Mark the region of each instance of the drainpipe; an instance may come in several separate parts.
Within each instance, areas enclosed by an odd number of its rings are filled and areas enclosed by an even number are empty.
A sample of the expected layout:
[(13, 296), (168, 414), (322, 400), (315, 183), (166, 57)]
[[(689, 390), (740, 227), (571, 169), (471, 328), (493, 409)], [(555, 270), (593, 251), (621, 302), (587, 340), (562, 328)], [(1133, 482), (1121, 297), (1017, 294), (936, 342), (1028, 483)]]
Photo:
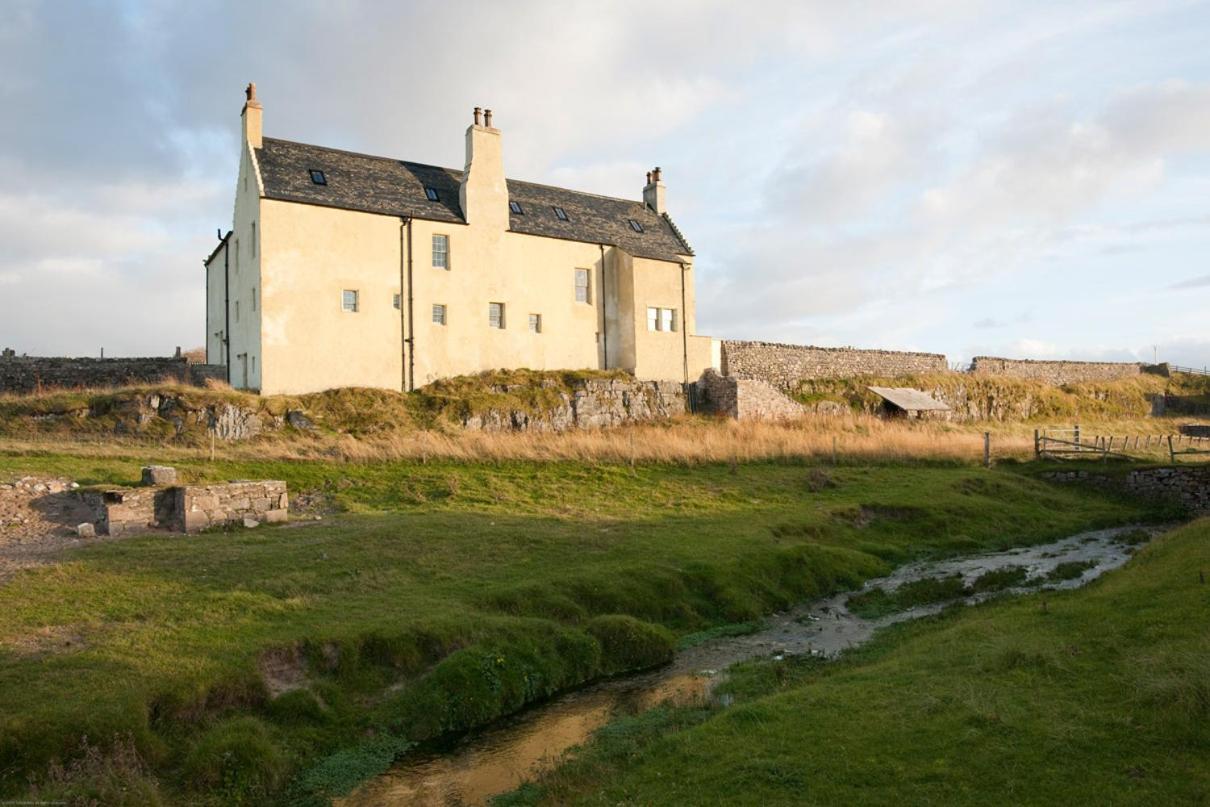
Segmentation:
[(605, 281), (606, 277), (606, 264), (605, 260), (604, 243), (599, 244), (601, 265), (601, 280), (599, 294), (601, 300), (602, 320), (602, 326), (601, 330), (602, 338), (602, 354), (603, 358), (602, 365), (602, 369), (609, 369), (608, 354), (608, 330), (607, 307), (606, 285)]
[(685, 274), (688, 268), (686, 263), (681, 263), (681, 322), (680, 321), (682, 335), (683, 351), (683, 363), (684, 383), (688, 385), (689, 381), (687, 351), (687, 322), (686, 301)]
[(224, 300), (225, 322), (223, 337), (227, 382), (230, 387), (232, 382), (231, 372), (230, 338), (230, 311), (229, 288), (229, 265), (231, 242), (229, 233), (227, 242), (224, 248)]
[[(404, 389), (409, 392), (414, 391), (414, 363), (415, 355), (414, 332), (413, 256), (413, 234), (412, 219), (408, 217), (402, 219), (401, 230), (401, 236), (406, 226), (406, 276), (407, 298), (406, 321), (407, 335), (404, 340), (406, 344), (407, 365)], [(401, 265), (404, 258), (401, 251)]]

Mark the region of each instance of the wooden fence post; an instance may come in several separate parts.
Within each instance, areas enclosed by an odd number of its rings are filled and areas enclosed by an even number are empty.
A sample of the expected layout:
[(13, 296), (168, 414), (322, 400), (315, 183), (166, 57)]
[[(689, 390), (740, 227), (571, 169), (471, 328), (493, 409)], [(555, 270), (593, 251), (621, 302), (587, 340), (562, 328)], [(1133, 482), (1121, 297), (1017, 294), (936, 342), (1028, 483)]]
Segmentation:
[(1041, 454), (1040, 439), (1040, 432), (1037, 428), (1034, 431), (1034, 437), (1035, 459), (1040, 459)]
[(1168, 434), (1168, 445), (1170, 453), (1170, 462), (1174, 464), (1175, 462), (1175, 452), (1173, 447), (1172, 436)]
[(991, 465), (990, 444), (990, 432), (984, 431), (984, 467), (989, 469)]

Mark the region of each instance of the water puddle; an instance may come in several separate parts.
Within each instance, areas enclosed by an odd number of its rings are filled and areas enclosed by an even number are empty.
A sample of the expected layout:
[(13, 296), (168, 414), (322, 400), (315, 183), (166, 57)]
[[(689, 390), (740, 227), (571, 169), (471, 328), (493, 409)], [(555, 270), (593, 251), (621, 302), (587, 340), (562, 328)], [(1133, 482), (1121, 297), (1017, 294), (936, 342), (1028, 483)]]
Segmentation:
[[(727, 667), (740, 661), (808, 654), (831, 657), (868, 640), (880, 627), (938, 612), (957, 600), (917, 606), (878, 618), (864, 618), (851, 612), (845, 603), (856, 592), (847, 592), (801, 605), (768, 618), (763, 629), (748, 635), (714, 639), (679, 652), (671, 664), (658, 670), (609, 681), (564, 695), (468, 736), (442, 752), (414, 753), (337, 804), (347, 807), (412, 804), (418, 807), (465, 807), (482, 804), (557, 765), (562, 755), (616, 717), (641, 712), (661, 704), (688, 705), (705, 702)], [(1076, 588), (1125, 563), (1137, 547), (1121, 538), (1138, 533), (1138, 528), (1126, 527), (1081, 533), (1049, 544), (944, 561), (912, 563), (885, 577), (868, 581), (861, 592), (879, 588), (891, 593), (912, 582), (958, 575), (968, 588), (988, 572), (1024, 568), (1020, 584), (990, 592), (969, 593), (960, 600), (971, 603), (1002, 594)], [(1071, 576), (1060, 580), (1055, 570), (1061, 566)]]

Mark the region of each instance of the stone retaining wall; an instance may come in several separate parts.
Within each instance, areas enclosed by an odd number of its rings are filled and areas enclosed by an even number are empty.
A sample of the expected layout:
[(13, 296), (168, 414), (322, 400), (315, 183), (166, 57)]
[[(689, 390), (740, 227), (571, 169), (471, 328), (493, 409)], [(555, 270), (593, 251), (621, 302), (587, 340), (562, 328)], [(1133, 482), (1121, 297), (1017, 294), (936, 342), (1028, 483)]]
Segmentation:
[(286, 483), (282, 481), (236, 481), (228, 483), (202, 486), (119, 488), (101, 491), (85, 491), (81, 493), (83, 500), (92, 507), (97, 532), (104, 535), (118, 536), (160, 529), (190, 533), (209, 528), (235, 524), (285, 522), (288, 517), (288, 501)]
[(1210, 425), (1184, 424), (1179, 427), (1179, 431), (1182, 435), (1186, 435), (1191, 437), (1210, 438)]
[(707, 412), (740, 420), (776, 420), (797, 417), (805, 414), (805, 408), (766, 381), (755, 379), (740, 379), (723, 376), (712, 369), (707, 369), (699, 381), (697, 386), (702, 398), (703, 409)]
[(721, 374), (739, 379), (755, 379), (764, 381), (780, 389), (794, 391), (802, 380), (821, 378), (847, 378), (865, 376), (894, 377), (942, 372), (948, 369), (946, 357), (940, 354), (845, 348), (829, 348), (754, 341), (740, 341), (724, 340), (721, 344)]
[(102, 388), (138, 384), (153, 384), (166, 381), (202, 386), (207, 379), (226, 380), (226, 368), (218, 365), (192, 365), (184, 358), (116, 358), (112, 359), (14, 356), (6, 354), (0, 358), (0, 393), (25, 394), (48, 389)]
[(1193, 513), (1198, 514), (1210, 513), (1210, 466), (1170, 466), (1172, 467), (1149, 468), (1130, 471), (1120, 480), (1101, 474), (1084, 470), (1059, 471), (1045, 474), (1044, 478), (1060, 482), (1080, 482), (1110, 489), (1122, 489), (1134, 495), (1157, 498), (1180, 503)]
[[(641, 381), (630, 379), (588, 379), (579, 383), (572, 393), (560, 393), (558, 405), (535, 411), (516, 409), (489, 409), (464, 416), (462, 425), (469, 429), (491, 431), (560, 431), (572, 429), (606, 428), (670, 418), (685, 414), (688, 408), (685, 386), (681, 382), (661, 381)], [(508, 387), (499, 387), (494, 390), (504, 395), (516, 391)]]
[(981, 356), (973, 358), (970, 373), (996, 375), (1016, 378), (1037, 380), (1056, 385), (1092, 381), (1106, 381), (1138, 376), (1144, 372), (1144, 365), (1137, 363), (1054, 361), (1015, 359)]

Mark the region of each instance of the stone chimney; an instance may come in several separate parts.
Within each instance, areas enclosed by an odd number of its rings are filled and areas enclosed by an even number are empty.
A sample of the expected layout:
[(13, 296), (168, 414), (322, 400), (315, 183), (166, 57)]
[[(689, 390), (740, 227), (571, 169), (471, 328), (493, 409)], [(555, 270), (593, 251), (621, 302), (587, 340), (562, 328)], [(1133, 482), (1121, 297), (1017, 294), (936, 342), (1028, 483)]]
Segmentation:
[(485, 225), (493, 229), (508, 230), (509, 223), (508, 195), (503, 167), (501, 135), (500, 131), (492, 126), (492, 111), (475, 107), (473, 117), (473, 123), (466, 131), (466, 158), (464, 176), (459, 192), (462, 211), (469, 225)]
[(243, 122), (243, 135), (244, 141), (254, 148), (262, 148), (262, 119), (263, 109), (257, 98), (255, 82), (250, 82), (245, 89), (246, 101), (241, 114)]
[(647, 184), (643, 190), (643, 202), (658, 214), (666, 213), (665, 187), (661, 178), (661, 169), (657, 167), (647, 173)]

